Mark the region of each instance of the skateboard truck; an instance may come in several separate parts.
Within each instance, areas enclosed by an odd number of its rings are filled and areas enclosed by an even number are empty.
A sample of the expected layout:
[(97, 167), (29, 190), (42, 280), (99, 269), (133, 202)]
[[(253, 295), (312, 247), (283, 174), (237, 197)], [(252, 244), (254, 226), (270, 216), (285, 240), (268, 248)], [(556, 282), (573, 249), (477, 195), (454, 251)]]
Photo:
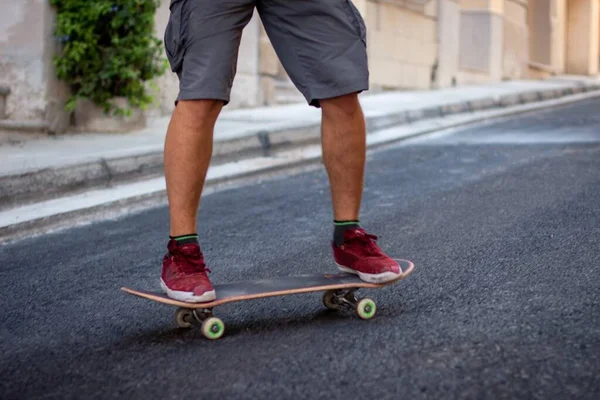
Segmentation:
[(326, 291), (323, 297), (323, 303), (328, 309), (336, 311), (343, 307), (353, 309), (361, 319), (370, 319), (376, 314), (376, 305), (374, 301), (367, 297), (360, 299), (356, 299), (355, 292), (359, 288), (352, 288), (350, 289), (346, 289), (330, 290)]
[(178, 327), (183, 328), (189, 328), (193, 325), (199, 325), (204, 336), (209, 339), (219, 339), (224, 333), (224, 324), (222, 320), (213, 316), (212, 309), (189, 309), (181, 307), (175, 311), (175, 321)]

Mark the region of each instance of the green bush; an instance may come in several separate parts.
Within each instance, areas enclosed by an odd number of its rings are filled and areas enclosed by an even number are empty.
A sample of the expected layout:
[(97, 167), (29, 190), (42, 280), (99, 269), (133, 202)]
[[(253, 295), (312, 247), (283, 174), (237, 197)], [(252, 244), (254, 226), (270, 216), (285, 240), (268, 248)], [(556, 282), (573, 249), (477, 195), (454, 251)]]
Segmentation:
[(73, 111), (79, 98), (86, 98), (103, 108), (106, 113), (111, 111), (116, 115), (129, 115), (131, 110), (117, 107), (109, 101), (116, 97), (126, 97), (131, 107), (144, 109), (153, 102), (153, 96), (149, 94), (146, 82), (163, 74), (168, 65), (166, 59), (162, 57), (162, 41), (156, 38), (154, 32), (154, 19), (156, 10), (160, 4), (160, 0), (50, 0), (51, 5), (55, 7), (57, 15), (55, 35), (61, 45), (60, 53), (54, 57), (57, 77), (68, 84), (71, 90), (71, 95), (66, 104), (66, 111)]

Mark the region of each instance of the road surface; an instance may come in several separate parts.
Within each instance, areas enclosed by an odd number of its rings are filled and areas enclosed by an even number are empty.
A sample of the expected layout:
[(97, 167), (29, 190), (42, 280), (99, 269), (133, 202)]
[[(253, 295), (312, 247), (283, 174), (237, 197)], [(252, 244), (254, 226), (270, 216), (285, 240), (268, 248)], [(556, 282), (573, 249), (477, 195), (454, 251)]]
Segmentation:
[[(415, 261), (415, 273), (404, 282), (381, 290), (361, 291), (377, 300), (379, 314), (371, 321), (361, 321), (351, 313), (333, 314), (323, 309), (320, 293), (258, 300), (222, 306), (214, 312), (226, 322), (226, 336), (218, 341), (205, 340), (198, 329), (180, 331), (173, 325), (173, 309), (121, 293), (121, 285), (156, 290), (167, 237), (167, 210), (163, 207), (121, 218), (13, 243), (0, 248), (1, 355), (0, 360), (0, 397), (4, 399), (63, 398), (257, 399), (262, 398), (371, 398), (410, 399), (443, 398), (596, 399), (600, 393), (600, 99), (409, 141), (369, 154), (362, 222), (367, 230), (379, 236), (379, 244), (391, 254)], [(321, 170), (216, 192), (203, 198), (199, 229), (204, 251), (216, 282), (335, 270), (329, 246), (332, 225), (326, 174)]]

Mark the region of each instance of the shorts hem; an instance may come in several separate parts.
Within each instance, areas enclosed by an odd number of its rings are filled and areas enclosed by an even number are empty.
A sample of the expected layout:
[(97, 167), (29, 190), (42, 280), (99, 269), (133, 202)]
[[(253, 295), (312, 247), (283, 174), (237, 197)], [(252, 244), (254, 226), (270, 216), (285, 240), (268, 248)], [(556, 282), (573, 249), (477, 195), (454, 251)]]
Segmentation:
[(362, 82), (345, 86), (333, 88), (328, 89), (314, 92), (307, 99), (309, 105), (318, 108), (320, 108), (319, 100), (333, 98), (353, 93), (360, 93), (369, 90), (369, 83), (364, 81), (360, 81)]
[(230, 101), (230, 96), (222, 93), (214, 92), (186, 92), (184, 93), (180, 93), (175, 102), (176, 105), (179, 100), (212, 100), (223, 101), (226, 106)]

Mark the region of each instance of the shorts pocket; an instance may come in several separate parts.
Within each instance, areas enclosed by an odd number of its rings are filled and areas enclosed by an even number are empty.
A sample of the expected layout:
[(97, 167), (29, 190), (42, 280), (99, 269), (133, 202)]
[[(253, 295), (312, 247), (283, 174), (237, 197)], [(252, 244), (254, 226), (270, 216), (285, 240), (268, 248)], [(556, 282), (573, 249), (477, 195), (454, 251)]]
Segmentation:
[(355, 6), (351, 0), (342, 0), (345, 4), (345, 9), (348, 16), (357, 34), (365, 46), (367, 45), (366, 38), (366, 26), (364, 20), (359, 11)]
[(170, 8), (170, 16), (165, 30), (164, 39), (164, 44), (167, 57), (173, 72), (175, 72), (179, 70), (183, 61), (184, 50), (184, 42), (185, 38), (183, 26), (184, 26), (184, 11), (186, 0), (171, 0)]

